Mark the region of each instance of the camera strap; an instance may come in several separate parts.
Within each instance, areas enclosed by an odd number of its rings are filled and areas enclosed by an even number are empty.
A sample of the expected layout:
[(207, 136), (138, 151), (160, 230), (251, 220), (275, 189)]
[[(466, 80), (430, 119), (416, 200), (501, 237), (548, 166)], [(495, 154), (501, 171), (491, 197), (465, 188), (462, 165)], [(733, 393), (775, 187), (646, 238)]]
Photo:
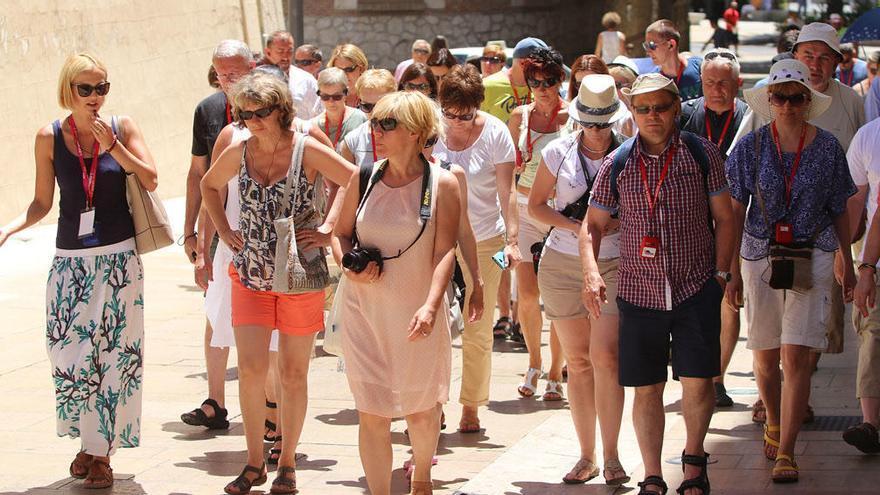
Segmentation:
[[(382, 260), (392, 260), (400, 257), (415, 245), (423, 234), (431, 215), (433, 195), (433, 190), (431, 186), (431, 170), (430, 165), (423, 155), (419, 153), (419, 158), (423, 162), (424, 168), (420, 198), (419, 216), (422, 224), (419, 232), (414, 240), (404, 249), (399, 251), (397, 255), (388, 257), (383, 256)], [(370, 180), (370, 183), (356, 211), (355, 219), (357, 219), (365, 205), (368, 198), (376, 184), (381, 180), (388, 165), (388, 160), (386, 159), (380, 163), (378, 168), (373, 174)], [(356, 220), (352, 238), (355, 245), (359, 245), (356, 228)]]

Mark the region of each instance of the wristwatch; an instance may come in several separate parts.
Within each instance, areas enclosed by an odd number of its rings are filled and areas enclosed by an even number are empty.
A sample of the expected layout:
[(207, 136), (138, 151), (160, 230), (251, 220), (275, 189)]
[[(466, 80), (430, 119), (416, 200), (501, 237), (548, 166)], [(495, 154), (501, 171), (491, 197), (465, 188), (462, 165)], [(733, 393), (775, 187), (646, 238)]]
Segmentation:
[(730, 282), (730, 281), (732, 277), (731, 273), (726, 271), (716, 270), (714, 276), (722, 279), (726, 282)]

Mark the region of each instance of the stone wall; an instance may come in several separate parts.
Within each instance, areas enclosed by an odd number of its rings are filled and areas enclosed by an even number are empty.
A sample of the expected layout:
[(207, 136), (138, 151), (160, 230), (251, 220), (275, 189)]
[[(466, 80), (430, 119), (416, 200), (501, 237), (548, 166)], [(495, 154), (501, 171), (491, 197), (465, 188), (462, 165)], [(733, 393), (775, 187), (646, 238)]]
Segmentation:
[[(213, 91), (206, 82), (211, 53), (218, 41), (227, 38), (245, 39), (254, 50), (261, 47), (261, 34), (285, 27), (281, 0), (152, 0), (148, 2), (129, 0), (103, 0), (99, 3), (91, 0), (4, 0), (0, 12), (0, 92), (0, 133), (4, 162), (0, 183), (0, 225), (24, 210), (32, 198), (34, 187), (34, 138), (38, 129), (67, 114), (57, 105), (56, 90), (58, 73), (65, 58), (76, 51), (91, 51), (107, 65), (112, 86), (103, 114), (124, 114), (132, 116), (141, 128), (158, 165), (160, 180), (159, 192), (164, 197), (183, 195), (190, 158), (192, 117), (195, 104)], [(44, 221), (52, 222), (58, 217), (53, 211)]]

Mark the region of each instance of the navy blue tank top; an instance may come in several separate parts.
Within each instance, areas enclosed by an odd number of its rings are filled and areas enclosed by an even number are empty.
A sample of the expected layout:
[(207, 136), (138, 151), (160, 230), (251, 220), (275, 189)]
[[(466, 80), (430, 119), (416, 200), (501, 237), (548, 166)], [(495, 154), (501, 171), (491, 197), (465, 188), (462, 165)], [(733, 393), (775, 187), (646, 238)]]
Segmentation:
[[(84, 243), (78, 236), (80, 214), (87, 204), (83, 188), (81, 167), (77, 156), (68, 149), (64, 142), (60, 121), (56, 120), (53, 124), (54, 142), (54, 154), (53, 165), (56, 179), (60, 190), (59, 215), (56, 239), (56, 247), (62, 249), (80, 249), (114, 244), (134, 237), (134, 228), (126, 197), (126, 173), (115, 159), (108, 153), (102, 153), (99, 158), (93, 199), (95, 210), (95, 235), (97, 242)], [(86, 168), (91, 168), (91, 157), (85, 157)]]

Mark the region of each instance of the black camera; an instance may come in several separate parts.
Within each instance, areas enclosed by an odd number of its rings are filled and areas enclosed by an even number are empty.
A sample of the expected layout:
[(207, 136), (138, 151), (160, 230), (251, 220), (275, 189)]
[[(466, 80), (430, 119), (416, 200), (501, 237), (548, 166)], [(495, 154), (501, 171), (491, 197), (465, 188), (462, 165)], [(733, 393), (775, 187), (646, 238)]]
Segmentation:
[(342, 260), (343, 267), (353, 272), (359, 273), (366, 269), (367, 265), (372, 261), (376, 263), (381, 274), (383, 266), (383, 258), (381, 252), (376, 248), (366, 248), (354, 247), (351, 251), (343, 255)]
[(583, 221), (586, 215), (589, 204), (590, 192), (588, 191), (576, 201), (566, 206), (560, 213), (564, 216), (571, 219), (579, 221)]

